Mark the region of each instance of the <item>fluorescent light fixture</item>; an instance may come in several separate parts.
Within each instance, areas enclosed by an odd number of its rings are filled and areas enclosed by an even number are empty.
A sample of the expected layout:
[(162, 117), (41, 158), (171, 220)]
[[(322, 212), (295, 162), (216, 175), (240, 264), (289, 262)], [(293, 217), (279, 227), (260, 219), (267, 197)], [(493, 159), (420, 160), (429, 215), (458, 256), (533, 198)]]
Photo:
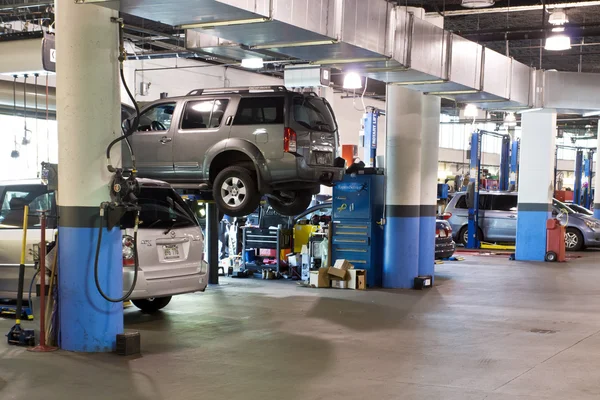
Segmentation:
[(345, 89), (361, 89), (362, 87), (362, 80), (359, 74), (355, 72), (347, 72), (344, 78), (343, 85), (344, 90)]
[(507, 113), (504, 119), (504, 124), (509, 127), (515, 127), (517, 124), (516, 118), (514, 113), (512, 112), (508, 112), (510, 113)]
[(267, 22), (272, 20), (266, 17), (261, 18), (243, 19), (236, 20), (218, 21), (205, 22), (197, 23), (183, 24), (178, 27), (181, 29), (210, 29), (216, 27), (226, 26), (241, 25), (258, 23), (262, 23)]
[(563, 27), (554, 27), (553, 29), (552, 27), (552, 32), (564, 32), (565, 28)]
[(435, 84), (439, 84), (447, 82), (444, 80), (424, 80), (422, 81), (418, 81), (398, 82), (394, 82), (393, 85), (403, 86), (406, 85), (418, 85)]
[(461, 4), (463, 7), (470, 8), (481, 8), (490, 7), (494, 5), (496, 1), (492, 0), (462, 0)]
[(596, 116), (600, 116), (600, 111), (591, 111), (593, 112), (588, 112), (583, 114), (583, 117), (589, 117)]
[(312, 46), (329, 45), (338, 43), (338, 41), (334, 39), (329, 40), (311, 41), (281, 43), (265, 44), (250, 46), (250, 49), (261, 49), (282, 48), (297, 47), (308, 46)]
[(478, 115), (479, 114), (478, 109), (474, 104), (467, 104), (464, 111), (464, 116), (468, 118), (476, 118)]
[(470, 90), (466, 90), (446, 91), (441, 91), (429, 92), (426, 94), (433, 95), (455, 95), (470, 94), (474, 94), (480, 92), (477, 90), (474, 89)]
[(243, 68), (252, 69), (258, 69), (262, 68), (264, 64), (262, 58), (254, 57), (251, 58), (247, 58), (243, 59), (242, 58), (241, 65)]
[(545, 50), (552, 51), (558, 51), (567, 50), (571, 48), (570, 37), (563, 34), (556, 34), (558, 35), (553, 35), (547, 38), (545, 44)]
[(524, 109), (517, 111), (516, 112), (520, 114), (532, 112), (542, 111), (544, 109), (542, 108), (530, 108), (528, 109)]

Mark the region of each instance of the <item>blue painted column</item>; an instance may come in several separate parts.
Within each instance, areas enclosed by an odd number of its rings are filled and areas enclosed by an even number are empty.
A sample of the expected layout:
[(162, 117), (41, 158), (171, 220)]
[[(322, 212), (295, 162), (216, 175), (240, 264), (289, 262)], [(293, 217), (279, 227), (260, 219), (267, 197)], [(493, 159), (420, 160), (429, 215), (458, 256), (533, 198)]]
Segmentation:
[[(57, 107), (59, 166), (59, 277), (60, 347), (65, 350), (84, 352), (106, 352), (115, 350), (116, 334), (123, 331), (122, 303), (109, 303), (100, 296), (94, 282), (94, 262), (98, 232), (100, 203), (109, 200), (109, 184), (111, 177), (106, 169), (105, 148), (109, 142), (120, 135), (120, 98), (118, 80), (118, 25), (109, 19), (118, 15), (115, 11), (94, 5), (78, 5), (72, 0), (56, 0), (56, 26), (59, 33), (56, 38), (57, 70)], [(100, 284), (110, 297), (121, 297), (123, 288), (122, 275), (121, 234), (119, 228), (109, 232), (105, 228), (99, 260)], [(120, 146), (115, 146), (112, 156), (115, 165), (120, 158)]]
[(600, 220), (600, 163), (598, 162), (600, 159), (600, 124), (599, 122), (598, 129), (597, 149), (596, 153), (596, 163), (594, 169), (595, 173), (594, 182), (594, 197), (593, 201), (594, 209), (594, 217)]
[(383, 286), (387, 288), (412, 288), (419, 271), (419, 246), (421, 183), (421, 158), (422, 94), (399, 86), (387, 85), (386, 116), (387, 131), (386, 150), (386, 219), (384, 235), (384, 251)]
[(538, 111), (523, 113), (521, 121), (522, 127), (522, 135), (520, 147), (518, 208), (516, 244), (516, 259), (522, 261), (544, 261), (546, 250), (546, 222), (551, 216), (551, 207), (553, 195), (555, 137), (556, 139), (556, 110), (546, 109)]
[(438, 162), (441, 101), (439, 97), (427, 95), (422, 97), (422, 119), (421, 142), (421, 182), (419, 240), (419, 262), (418, 272), (419, 276), (434, 276), (435, 256), (436, 217), (437, 197)]

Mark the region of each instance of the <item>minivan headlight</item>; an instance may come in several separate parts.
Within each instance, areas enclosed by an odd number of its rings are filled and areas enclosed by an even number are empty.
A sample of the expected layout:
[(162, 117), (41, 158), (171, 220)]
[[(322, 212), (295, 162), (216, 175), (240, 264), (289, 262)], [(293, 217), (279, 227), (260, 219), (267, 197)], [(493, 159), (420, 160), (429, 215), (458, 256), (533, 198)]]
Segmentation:
[(597, 221), (585, 220), (585, 224), (591, 229), (595, 229), (599, 227)]

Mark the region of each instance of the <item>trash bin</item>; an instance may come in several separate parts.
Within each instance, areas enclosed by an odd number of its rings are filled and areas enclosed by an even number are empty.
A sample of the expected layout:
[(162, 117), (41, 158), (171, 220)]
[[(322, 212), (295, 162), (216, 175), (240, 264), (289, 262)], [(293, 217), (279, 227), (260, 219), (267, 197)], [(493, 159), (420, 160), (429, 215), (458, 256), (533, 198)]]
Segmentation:
[(546, 224), (547, 234), (547, 244), (545, 260), (549, 262), (562, 262), (566, 261), (566, 252), (565, 237), (566, 227), (562, 225), (558, 219), (549, 219)]

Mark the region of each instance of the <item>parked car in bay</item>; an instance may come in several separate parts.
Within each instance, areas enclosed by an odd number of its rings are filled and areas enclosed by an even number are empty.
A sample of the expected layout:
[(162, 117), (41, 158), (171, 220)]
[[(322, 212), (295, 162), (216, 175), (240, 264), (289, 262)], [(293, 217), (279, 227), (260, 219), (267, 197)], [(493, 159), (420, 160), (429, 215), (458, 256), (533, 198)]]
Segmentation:
[[(478, 235), (481, 241), (496, 242), (515, 242), (517, 225), (517, 192), (494, 192), (480, 191), (479, 198), (479, 228)], [(567, 250), (576, 251), (588, 247), (595, 247), (600, 246), (600, 221), (588, 215), (576, 213), (567, 205), (553, 198), (552, 214), (566, 224), (566, 234), (565, 239)], [(455, 195), (446, 208), (447, 219), (453, 229), (456, 242), (465, 245), (468, 237), (468, 210), (466, 198), (466, 192), (460, 192)]]
[[(140, 192), (138, 197), (141, 208), (137, 247), (139, 260), (139, 268), (137, 284), (129, 299), (142, 310), (152, 312), (165, 307), (174, 295), (205, 290), (208, 282), (208, 268), (204, 260), (204, 242), (202, 232), (194, 215), (178, 194), (167, 183), (140, 178)], [(56, 194), (41, 181), (0, 183), (0, 298), (16, 298), (18, 283), (18, 269), (22, 236), (23, 209), (11, 209), (11, 199), (22, 198), (18, 203), (30, 205), (30, 216), (28, 221), (26, 282), (30, 282), (34, 274), (33, 259), (29, 253), (33, 245), (41, 241), (40, 222), (35, 210), (46, 209), (49, 215), (46, 236), (50, 241), (54, 236), (57, 226)], [(121, 221), (123, 265), (123, 292), (127, 292), (131, 286), (134, 272), (134, 243), (133, 239), (134, 221), (133, 215), (126, 215)]]
[[(436, 218), (436, 225), (435, 250), (435, 259), (442, 259), (451, 257), (454, 253), (456, 247), (453, 238), (451, 225), (446, 221), (440, 218)], [(319, 221), (331, 221), (332, 209), (332, 203), (329, 201), (314, 206), (308, 209), (304, 212), (293, 218), (294, 236), (294, 249), (301, 247), (301, 244), (296, 243), (296, 229), (300, 221), (307, 220), (313, 224), (318, 224)], [(304, 244), (308, 243), (308, 237), (302, 234), (302, 240), (306, 241)]]
[[(197, 188), (203, 185), (211, 189), (218, 207), (226, 214), (234, 217), (248, 215), (258, 207), (261, 197), (267, 195), (271, 206), (280, 214), (291, 216), (301, 213), (309, 206), (313, 194), (319, 193), (321, 185), (330, 185), (342, 179), (345, 163), (339, 155), (338, 127), (332, 108), (326, 100), (313, 93), (300, 93), (288, 91), (282, 86), (195, 90), (182, 97), (161, 99), (142, 108), (138, 130), (129, 138), (136, 156), (138, 176), (167, 181), (177, 188)], [(128, 151), (124, 149), (124, 166), (132, 165)], [(123, 122), (127, 125), (131, 123), (131, 118)]]

